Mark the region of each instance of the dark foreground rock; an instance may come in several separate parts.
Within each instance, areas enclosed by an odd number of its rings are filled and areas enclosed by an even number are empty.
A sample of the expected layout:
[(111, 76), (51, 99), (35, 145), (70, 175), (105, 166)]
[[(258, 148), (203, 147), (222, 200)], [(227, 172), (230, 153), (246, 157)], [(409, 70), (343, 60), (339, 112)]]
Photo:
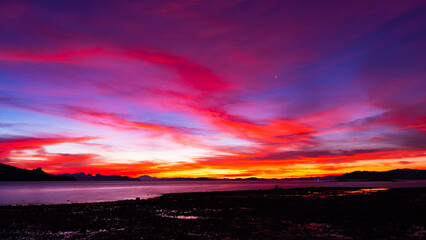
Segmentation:
[(310, 188), (308, 189), (284, 189), (228, 192), (168, 194), (154, 199), (82, 204), (26, 206), (0, 206), (0, 239), (425, 239), (426, 229), (426, 188), (396, 189), (374, 189)]

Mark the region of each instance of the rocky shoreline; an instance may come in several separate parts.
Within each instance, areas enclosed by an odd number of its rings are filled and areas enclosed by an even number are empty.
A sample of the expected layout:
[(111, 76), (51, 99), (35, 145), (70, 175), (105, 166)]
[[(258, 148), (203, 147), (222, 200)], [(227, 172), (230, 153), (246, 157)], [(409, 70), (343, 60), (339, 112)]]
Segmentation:
[(281, 189), (244, 191), (166, 194), (160, 197), (143, 200), (131, 200), (111, 202), (50, 205), (9, 206), (0, 206), (0, 239), (424, 239), (426, 235), (426, 188), (385, 189), (335, 188), (304, 188), (302, 189)]

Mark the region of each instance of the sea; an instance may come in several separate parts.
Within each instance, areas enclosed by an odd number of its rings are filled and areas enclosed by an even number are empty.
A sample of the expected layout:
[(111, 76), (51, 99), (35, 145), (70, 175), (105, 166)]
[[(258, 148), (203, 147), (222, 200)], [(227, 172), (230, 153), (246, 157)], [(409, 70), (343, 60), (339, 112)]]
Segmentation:
[(214, 181), (86, 181), (64, 181), (58, 182), (54, 181), (38, 182), (0, 182), (0, 205), (52, 204), (75, 203), (98, 202), (124, 200), (140, 198), (143, 199), (155, 197), (169, 193), (200, 192), (246, 190), (271, 189), (276, 187), (283, 188), (328, 187), (346, 187), (369, 188), (397, 188), (426, 187), (426, 180), (422, 180), (374, 182), (345, 182), (318, 180), (241, 180), (237, 181), (223, 180), (218, 180)]

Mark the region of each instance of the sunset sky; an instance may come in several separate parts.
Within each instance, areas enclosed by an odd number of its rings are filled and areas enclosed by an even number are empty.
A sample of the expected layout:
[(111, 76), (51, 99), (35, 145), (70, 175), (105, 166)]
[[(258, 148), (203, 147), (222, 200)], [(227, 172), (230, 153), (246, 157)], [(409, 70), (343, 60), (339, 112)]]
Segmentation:
[(22, 1), (0, 0), (0, 162), (24, 168), (41, 168), (52, 174), (81, 172), (125, 175), (135, 177), (143, 174), (159, 177), (250, 177), (279, 178), (334, 175), (357, 170), (388, 170), (398, 168), (426, 169), (426, 1), (274, 1), (270, 0), (182, 1)]

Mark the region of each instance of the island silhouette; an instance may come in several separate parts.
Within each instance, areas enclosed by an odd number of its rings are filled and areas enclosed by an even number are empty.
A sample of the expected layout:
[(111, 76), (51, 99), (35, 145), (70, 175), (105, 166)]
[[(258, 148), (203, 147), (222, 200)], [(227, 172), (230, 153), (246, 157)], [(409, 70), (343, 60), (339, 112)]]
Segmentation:
[(269, 179), (255, 178), (245, 178), (227, 179), (203, 177), (195, 178), (185, 178), (181, 177), (173, 178), (157, 178), (146, 175), (142, 175), (137, 178), (133, 178), (126, 176), (115, 175), (87, 174), (80, 172), (72, 174), (68, 173), (57, 175), (48, 174), (40, 168), (29, 170), (16, 167), (2, 163), (0, 163), (0, 181), (181, 181), (232, 180), (232, 181), (249, 180), (255, 181), (256, 180), (326, 180), (331, 181), (335, 180), (340, 181), (383, 181), (406, 180), (419, 180), (426, 179), (426, 170), (410, 169), (397, 169), (383, 172), (373, 171), (357, 171), (343, 174), (339, 176), (314, 177), (302, 178)]

